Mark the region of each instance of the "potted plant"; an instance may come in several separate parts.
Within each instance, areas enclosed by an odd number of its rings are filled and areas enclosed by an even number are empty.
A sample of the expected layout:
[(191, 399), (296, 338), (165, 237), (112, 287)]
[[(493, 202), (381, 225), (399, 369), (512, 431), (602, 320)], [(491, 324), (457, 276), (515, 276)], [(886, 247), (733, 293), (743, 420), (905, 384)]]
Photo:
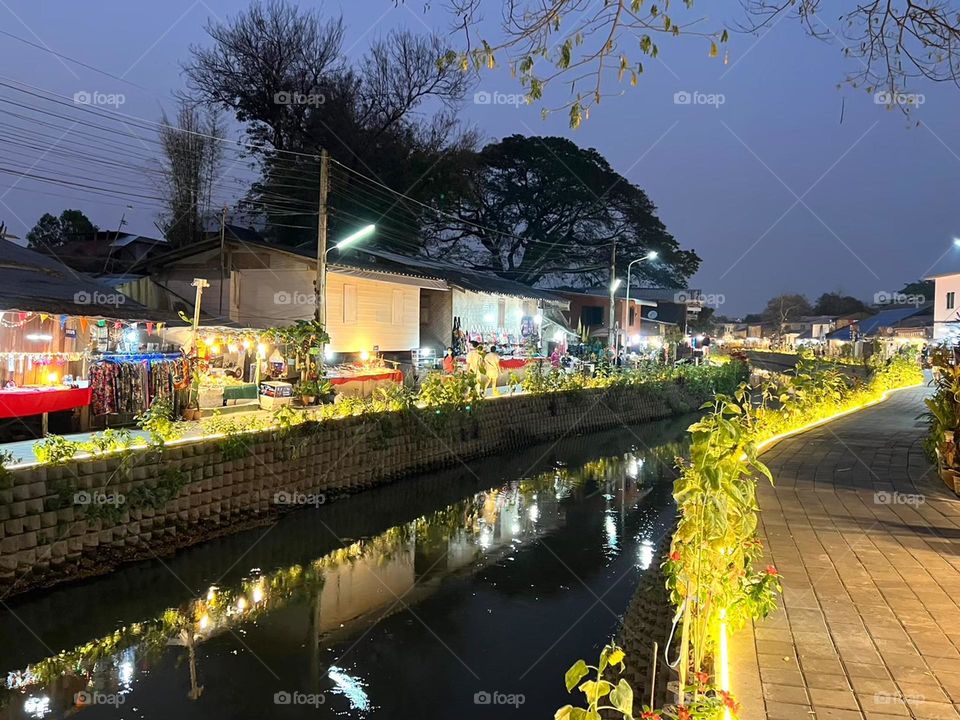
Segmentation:
[(300, 400), (302, 405), (310, 405), (314, 404), (319, 393), (319, 387), (316, 380), (305, 379), (300, 381), (295, 388), (295, 394)]

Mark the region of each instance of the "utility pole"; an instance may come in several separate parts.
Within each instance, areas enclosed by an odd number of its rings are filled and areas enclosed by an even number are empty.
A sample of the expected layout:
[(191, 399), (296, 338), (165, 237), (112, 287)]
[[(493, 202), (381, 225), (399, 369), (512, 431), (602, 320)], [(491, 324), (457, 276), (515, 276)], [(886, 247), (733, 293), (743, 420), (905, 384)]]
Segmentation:
[(220, 221), (220, 272), (219, 295), (219, 313), (221, 320), (223, 317), (223, 291), (225, 280), (225, 220), (228, 206), (224, 205), (222, 209)]
[(616, 289), (615, 285), (616, 275), (616, 238), (614, 237), (611, 245), (610, 266), (609, 281), (608, 285), (609, 289), (609, 307), (608, 330), (608, 345), (615, 360), (616, 343), (615, 332), (615, 318), (616, 300), (615, 295)]
[[(326, 310), (325, 306), (326, 284), (327, 240), (328, 206), (327, 201), (329, 190), (329, 156), (327, 150), (323, 149), (320, 156), (319, 201), (317, 256), (317, 275), (315, 283), (316, 292), (315, 303), (315, 321), (326, 329)], [(318, 367), (322, 368), (324, 360), (324, 349), (321, 345), (321, 352), (317, 360)]]

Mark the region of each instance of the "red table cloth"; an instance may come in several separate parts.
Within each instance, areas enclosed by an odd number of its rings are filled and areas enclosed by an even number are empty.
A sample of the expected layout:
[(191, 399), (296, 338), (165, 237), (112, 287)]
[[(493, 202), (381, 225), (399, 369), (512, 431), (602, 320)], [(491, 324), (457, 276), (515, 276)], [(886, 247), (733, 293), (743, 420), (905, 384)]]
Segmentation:
[(339, 385), (351, 382), (359, 382), (379, 380), (389, 380), (399, 383), (403, 383), (403, 373), (399, 370), (393, 370), (376, 373), (338, 377), (332, 377), (328, 379), (332, 385)]
[(41, 388), (32, 389), (0, 390), (0, 418), (24, 417), (34, 415), (65, 410), (90, 405), (92, 389), (88, 387), (79, 389)]
[(512, 370), (524, 367), (531, 360), (526, 358), (510, 358), (506, 359), (501, 359), (500, 364), (501, 369)]

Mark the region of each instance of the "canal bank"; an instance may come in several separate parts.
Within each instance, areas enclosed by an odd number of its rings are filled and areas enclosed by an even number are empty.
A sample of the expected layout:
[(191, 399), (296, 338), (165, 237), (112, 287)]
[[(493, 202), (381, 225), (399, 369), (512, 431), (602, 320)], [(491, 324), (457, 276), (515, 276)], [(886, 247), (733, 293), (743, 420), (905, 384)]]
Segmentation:
[[(82, 707), (83, 717), (343, 717), (447, 716), (454, 707), (457, 717), (548, 716), (567, 700), (562, 674), (579, 657), (592, 657), (615, 632), (637, 586), (656, 568), (655, 549), (670, 532), (675, 514), (671, 497), (675, 457), (686, 451), (688, 416), (545, 443), (376, 489), (333, 504), (288, 515), (267, 527), (231, 535), (184, 550), (172, 558), (134, 564), (104, 577), (18, 599), (0, 614), (0, 672), (8, 691), (0, 716), (6, 720), (73, 714), (78, 693), (105, 700), (101, 707)], [(278, 708), (273, 701), (279, 693), (323, 697), (322, 704)], [(522, 705), (498, 705), (496, 699), (512, 696)], [(490, 652), (495, 638), (510, 651)]]
[(496, 398), (457, 411), (416, 408), (403, 412), (373, 414), (256, 432), (232, 434), (109, 455), (13, 469), (7, 473), (0, 494), (0, 591), (7, 596), (68, 580), (109, 572), (125, 562), (156, 557), (242, 528), (271, 522), (277, 515), (307, 504), (317, 504), (410, 475), (581, 433), (660, 419), (691, 411), (714, 395), (711, 386), (675, 381)]

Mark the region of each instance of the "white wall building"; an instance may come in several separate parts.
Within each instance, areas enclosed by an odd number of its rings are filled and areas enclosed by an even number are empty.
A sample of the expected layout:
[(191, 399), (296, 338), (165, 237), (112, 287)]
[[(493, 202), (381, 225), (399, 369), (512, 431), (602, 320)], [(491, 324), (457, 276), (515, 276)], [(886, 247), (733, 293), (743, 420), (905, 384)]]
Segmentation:
[(935, 282), (934, 299), (934, 314), (933, 335), (934, 341), (951, 341), (955, 343), (960, 342), (960, 273), (949, 273), (925, 278)]

